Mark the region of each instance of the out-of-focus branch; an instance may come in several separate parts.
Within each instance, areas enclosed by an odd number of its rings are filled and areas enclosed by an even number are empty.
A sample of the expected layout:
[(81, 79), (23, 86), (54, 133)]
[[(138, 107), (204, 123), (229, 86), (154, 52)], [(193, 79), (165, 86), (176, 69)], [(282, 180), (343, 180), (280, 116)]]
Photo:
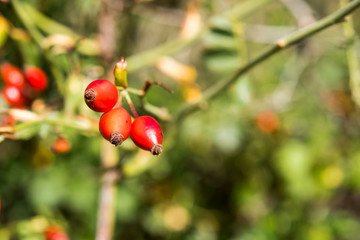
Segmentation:
[(146, 110), (147, 112), (151, 113), (159, 118), (164, 121), (169, 121), (173, 118), (172, 117), (166, 108), (163, 108), (152, 105), (146, 101), (145, 102), (145, 98), (146, 94), (152, 85), (160, 86), (162, 88), (171, 94), (174, 92), (162, 83), (161, 82), (145, 80), (145, 82), (143, 88), (141, 89), (140, 100), (142, 108)]
[(116, 47), (116, 37), (117, 33), (116, 29), (116, 13), (122, 9), (122, 5), (123, 1), (113, 1), (103, 0), (100, 11), (99, 22), (98, 27), (99, 25), (99, 37), (98, 39), (100, 47), (101, 54), (107, 64), (111, 64), (114, 60), (114, 54)]
[(12, 126), (5, 126), (1, 127), (0, 134), (5, 133), (13, 133), (17, 137), (22, 138), (22, 133), (28, 131), (35, 126), (43, 124), (47, 124), (55, 127), (59, 127), (71, 129), (75, 130), (80, 133), (85, 135), (94, 134), (98, 133), (98, 127), (92, 122), (87, 118), (78, 117), (74, 118), (65, 118), (62, 116), (53, 112), (49, 112), (40, 115), (28, 110), (16, 109), (8, 109), (4, 110), (1, 110), (0, 113), (5, 113), (12, 117), (17, 121), (22, 122)]
[(205, 106), (207, 101), (217, 96), (222, 92), (226, 90), (229, 86), (239, 79), (239, 77), (243, 75), (249, 71), (262, 62), (266, 60), (275, 54), (317, 33), (337, 23), (344, 21), (344, 17), (349, 14), (360, 6), (360, 0), (356, 0), (351, 2), (342, 8), (326, 17), (316, 22), (293, 33), (283, 38), (278, 40), (276, 44), (265, 50), (252, 60), (249, 61), (246, 65), (242, 66), (237, 70), (230, 76), (226, 77), (210, 87), (205, 91), (201, 98), (199, 98), (195, 103), (188, 104), (181, 109), (178, 113), (176, 120), (178, 121), (187, 115)]
[(138, 89), (128, 88), (124, 89), (123, 87), (118, 87), (118, 89), (122, 91), (123, 95), (129, 100), (126, 101), (130, 104), (129, 105), (133, 112), (134, 107), (130, 98), (127, 93), (131, 93), (137, 95), (140, 99), (141, 108), (155, 116), (163, 121), (169, 121), (173, 118), (172, 117), (167, 109), (162, 107), (158, 107), (151, 104), (146, 101), (145, 97), (151, 86), (154, 85), (158, 86), (162, 88), (171, 94), (173, 93), (173, 91), (167, 87), (167, 86), (160, 82), (155, 81), (145, 80), (143, 87), (139, 91)]
[(22, 21), (22, 22), (31, 35), (32, 37), (39, 46), (40, 46), (43, 39), (43, 35), (40, 32), (36, 27), (32, 20), (31, 22), (30, 20), (31, 18), (24, 8), (23, 9), (22, 3), (19, 2), (19, 0), (11, 0), (11, 3), (15, 11), (19, 17)]
[(210, 19), (208, 25), (203, 26), (201, 31), (191, 37), (182, 37), (180, 36), (172, 41), (166, 43), (160, 46), (138, 54), (132, 56), (127, 58), (128, 66), (127, 70), (130, 72), (135, 71), (145, 66), (152, 64), (156, 62), (162, 57), (173, 54), (195, 43), (202, 38), (202, 36), (208, 32), (208, 29), (212, 22), (216, 17), (221, 16), (229, 17), (235, 19), (240, 19), (262, 6), (270, 0), (246, 0), (248, 1), (238, 3), (230, 10), (215, 16)]
[[(346, 51), (349, 73), (349, 83), (352, 95), (353, 101), (360, 107), (360, 72), (359, 67), (360, 67), (356, 48), (356, 44), (359, 43), (358, 39), (355, 33), (354, 28), (353, 18), (348, 16), (347, 22), (343, 24), (343, 30), (347, 45), (346, 47)], [(341, 7), (345, 5), (350, 1), (346, 0), (340, 0)]]
[[(105, 170), (103, 178), (99, 200), (96, 235), (95, 240), (111, 240), (113, 236), (115, 213), (116, 185), (117, 182), (120, 178), (121, 173), (119, 169), (115, 170), (120, 158), (118, 154), (117, 149), (104, 139), (101, 151), (101, 162), (102, 166)], [(122, 12), (125, 2), (124, 0), (115, 1), (107, 0), (103, 0), (101, 5), (98, 28), (99, 28), (99, 41), (101, 54), (105, 65), (107, 67), (106, 72), (106, 79), (114, 79), (112, 64), (114, 62), (117, 38), (116, 16)]]
[[(112, 239), (113, 233), (114, 223), (114, 219), (116, 192), (116, 187), (115, 183), (121, 178), (120, 172), (114, 169), (110, 170), (110, 169), (105, 171), (102, 179), (102, 183), (100, 195), (100, 200), (98, 212), (99, 219), (98, 217), (97, 227), (96, 240), (108, 240)], [(108, 143), (104, 143), (113, 148), (115, 148)]]

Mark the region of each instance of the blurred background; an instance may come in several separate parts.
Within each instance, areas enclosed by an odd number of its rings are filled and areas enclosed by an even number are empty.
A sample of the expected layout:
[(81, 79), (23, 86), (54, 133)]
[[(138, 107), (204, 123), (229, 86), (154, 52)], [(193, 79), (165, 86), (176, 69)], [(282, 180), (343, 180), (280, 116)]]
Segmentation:
[[(360, 233), (360, 130), (358, 54), (359, 50), (357, 11), (344, 23), (333, 26), (270, 58), (257, 66), (212, 100), (203, 104), (201, 110), (178, 118), (179, 110), (202, 96), (203, 91), (246, 63), (279, 39), (336, 11), (348, 1), (306, 0), (150, 0), (124, 1), (67, 0), (59, 1), (29, 0), (1, 0), (0, 5), (0, 61), (10, 63), (23, 71), (28, 66), (37, 66), (46, 73), (49, 82), (46, 90), (35, 95), (29, 104), (18, 109), (0, 98), (1, 141), (0, 146), (0, 239), (42, 240), (47, 226), (60, 226), (70, 239), (94, 239), (96, 227), (103, 169), (101, 158), (113, 147), (102, 139), (97, 126), (100, 115), (87, 108), (83, 100), (83, 91), (92, 80), (103, 78), (111, 79), (114, 65), (123, 55), (127, 61), (129, 88), (140, 89), (146, 80), (157, 81), (173, 91), (172, 95), (159, 86), (151, 86), (144, 99), (131, 94), (139, 115), (151, 115), (158, 120), (164, 131), (164, 152), (157, 157), (139, 149), (129, 140), (116, 148), (117, 167), (123, 174), (116, 186), (114, 239), (250, 240), (293, 239), (326, 240), (358, 240)], [(2, 78), (1, 89), (6, 85)]]

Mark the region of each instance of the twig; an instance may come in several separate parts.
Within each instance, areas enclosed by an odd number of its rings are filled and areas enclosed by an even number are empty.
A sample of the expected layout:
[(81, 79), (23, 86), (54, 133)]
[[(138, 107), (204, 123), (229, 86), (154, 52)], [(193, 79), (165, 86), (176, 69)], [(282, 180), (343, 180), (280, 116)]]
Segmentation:
[[(344, 35), (346, 39), (347, 44), (346, 53), (348, 65), (349, 75), (349, 82), (350, 88), (354, 102), (359, 106), (360, 106), (360, 72), (359, 68), (360, 66), (357, 53), (356, 46), (357, 41), (358, 43), (358, 38), (357, 38), (355, 33), (354, 28), (353, 18), (349, 17), (347, 20), (347, 22), (343, 24), (343, 29)], [(340, 0), (340, 3), (343, 7), (348, 1), (346, 0)]]
[(131, 109), (132, 112), (134, 117), (137, 118), (139, 116), (135, 108), (130, 96), (129, 95), (127, 91), (128, 90), (123, 90), (122, 93)]
[[(116, 182), (120, 179), (121, 175), (120, 175), (119, 171), (113, 170), (107, 170), (104, 174), (102, 179), (102, 183), (100, 195), (100, 200), (98, 214), (97, 231), (96, 236), (96, 240), (108, 240), (112, 239), (114, 224), (115, 213), (114, 212), (115, 206), (116, 186)], [(114, 148), (113, 145), (109, 147)]]
[(43, 35), (40, 32), (36, 27), (33, 21), (27, 21), (31, 18), (25, 10), (22, 5), (18, 0), (11, 0), (11, 3), (15, 11), (19, 17), (22, 21), (24, 25), (27, 29), (37, 44), (40, 46), (43, 39)]
[(24, 10), (30, 15), (37, 26), (45, 32), (51, 34), (55, 34), (53, 33), (60, 34), (65, 34), (70, 36), (76, 40), (81, 38), (81, 36), (76, 33), (66, 26), (63, 25), (55, 21), (49, 17), (43, 14), (36, 9), (30, 4), (26, 2), (22, 2), (21, 5)]
[(262, 62), (266, 60), (275, 54), (307, 38), (325, 29), (330, 26), (343, 21), (345, 16), (346, 16), (360, 6), (360, 0), (356, 0), (351, 2), (344, 7), (326, 17), (283, 38), (277, 41), (277, 43), (272, 46), (261, 53), (256, 57), (245, 65), (241, 67), (237, 70), (230, 76), (223, 79), (219, 81), (214, 85), (206, 90), (201, 98), (197, 101), (189, 104), (185, 106), (179, 111), (175, 120), (179, 121), (189, 114), (199, 109), (204, 106), (207, 101), (215, 97), (225, 90), (238, 79), (238, 78), (246, 73)]
[[(102, 154), (101, 159), (101, 164), (105, 171), (102, 183), (98, 213), (97, 219), (96, 240), (111, 240), (113, 236), (115, 213), (116, 183), (120, 178), (118, 172), (114, 172), (113, 168), (118, 164), (120, 158), (117, 153), (117, 149), (107, 142), (104, 139), (101, 151)], [(99, 43), (101, 47), (101, 54), (106, 66), (110, 66), (113, 61), (116, 47), (116, 17), (123, 9), (124, 0), (120, 1), (103, 0), (100, 12), (98, 28), (99, 28)], [(113, 78), (113, 69), (108, 68), (106, 71), (108, 80)]]
[(141, 94), (139, 95), (141, 106), (144, 110), (156, 116), (164, 121), (169, 121), (173, 118), (172, 117), (166, 108), (161, 108), (153, 105), (145, 101), (145, 97), (151, 86), (154, 85), (162, 87), (165, 90), (171, 94), (174, 92), (162, 83), (155, 81), (145, 80), (144, 85), (141, 90), (140, 92)]

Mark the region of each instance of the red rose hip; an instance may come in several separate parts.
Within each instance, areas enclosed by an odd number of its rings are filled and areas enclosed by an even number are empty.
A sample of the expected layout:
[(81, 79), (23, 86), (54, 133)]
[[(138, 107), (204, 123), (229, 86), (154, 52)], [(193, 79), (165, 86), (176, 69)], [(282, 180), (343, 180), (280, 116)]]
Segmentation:
[(23, 86), (25, 82), (25, 78), (21, 70), (17, 67), (9, 63), (3, 63), (0, 67), (0, 71), (1, 77), (3, 81), (6, 85), (16, 86), (17, 87), (21, 87)]
[(58, 136), (55, 142), (52, 144), (51, 148), (53, 151), (54, 152), (58, 154), (65, 154), (69, 152), (71, 148), (71, 143), (66, 138), (62, 136)]
[(44, 236), (46, 240), (69, 240), (68, 236), (67, 235), (64, 231), (64, 230), (57, 226), (50, 226), (46, 228), (44, 232)]
[(44, 91), (46, 88), (48, 84), (48, 80), (46, 75), (43, 70), (37, 67), (33, 66), (29, 67), (27, 67), (25, 71), (25, 76), (28, 83), (34, 90), (39, 91)]
[(6, 86), (2, 91), (2, 95), (3, 97), (10, 107), (14, 107), (23, 108), (27, 105), (27, 99), (19, 88), (15, 86)]
[(99, 112), (108, 112), (114, 107), (118, 100), (118, 91), (115, 85), (111, 82), (107, 80), (100, 79), (94, 81), (89, 84), (85, 90), (84, 97), (86, 103), (88, 107), (94, 111)]
[(162, 146), (163, 137), (163, 133), (160, 126), (157, 121), (153, 118), (149, 116), (142, 116), (135, 119), (132, 125), (131, 134), (131, 138), (136, 145), (141, 148), (149, 151), (154, 155), (159, 155), (162, 151), (163, 147)]
[(111, 143), (115, 145), (115, 146), (119, 145), (129, 137), (131, 129), (131, 117), (129, 113), (124, 109), (119, 107), (111, 110), (103, 114), (100, 119), (99, 126), (99, 130), (102, 136)]

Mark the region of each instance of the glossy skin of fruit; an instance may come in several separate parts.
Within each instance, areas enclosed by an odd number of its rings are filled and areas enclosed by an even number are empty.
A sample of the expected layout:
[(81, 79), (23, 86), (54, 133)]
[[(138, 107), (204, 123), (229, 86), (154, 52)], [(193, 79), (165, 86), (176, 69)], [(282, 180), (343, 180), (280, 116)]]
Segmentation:
[(159, 155), (162, 151), (163, 132), (160, 126), (157, 121), (153, 118), (149, 116), (142, 116), (135, 119), (132, 125), (131, 134), (131, 138), (136, 145), (141, 148), (149, 151), (154, 155)]
[(48, 80), (46, 74), (41, 69), (37, 67), (31, 66), (32, 67), (27, 67), (25, 71), (25, 75), (27, 82), (34, 90), (39, 91), (43, 91), (47, 88), (48, 84)]
[(60, 228), (56, 226), (50, 226), (46, 228), (44, 234), (46, 240), (69, 240), (69, 239), (65, 232)]
[(28, 101), (19, 88), (15, 86), (6, 86), (2, 91), (2, 95), (3, 97), (10, 107), (24, 108), (27, 104)]
[(99, 130), (102, 136), (111, 143), (116, 146), (120, 144), (124, 141), (130, 136), (131, 126), (131, 117), (129, 113), (124, 109), (119, 107), (111, 110), (103, 114), (100, 119), (99, 126)]
[(85, 90), (84, 97), (86, 103), (88, 107), (94, 111), (99, 112), (107, 112), (111, 110), (115, 105), (118, 100), (118, 91), (115, 85), (111, 82), (107, 80), (100, 79), (94, 81), (89, 84)]
[(1, 77), (3, 81), (6, 85), (16, 86), (19, 87), (23, 87), (25, 83), (25, 78), (21, 70), (17, 67), (9, 63), (3, 63), (0, 67), (0, 71)]

